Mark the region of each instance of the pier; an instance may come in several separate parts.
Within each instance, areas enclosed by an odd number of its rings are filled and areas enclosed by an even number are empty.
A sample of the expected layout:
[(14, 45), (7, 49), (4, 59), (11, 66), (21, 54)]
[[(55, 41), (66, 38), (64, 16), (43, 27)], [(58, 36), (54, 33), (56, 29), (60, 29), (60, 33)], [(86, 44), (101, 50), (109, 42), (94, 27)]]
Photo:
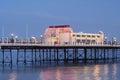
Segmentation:
[(103, 62), (112, 61), (110, 62), (118, 61), (120, 58), (120, 42), (114, 37), (113, 36), (112, 40), (108, 40), (107, 38), (102, 31), (100, 31), (97, 33), (93, 33), (73, 32), (72, 27), (71, 29), (70, 25), (60, 25), (56, 26), (49, 26), (45, 31), (44, 36), (40, 34), (40, 38), (33, 37), (29, 38), (18, 38), (20, 37), (13, 35), (15, 34), (11, 34), (11, 37), (4, 38), (6, 37), (0, 38), (0, 62), (1, 64), (5, 64), (8, 63), (13, 64), (13, 60), (14, 62), (15, 60), (16, 64), (22, 63), (21, 62), (25, 64), (29, 63), (33, 63), (50, 62), (55, 62), (57, 63), (62, 62), (66, 63), (71, 62), (75, 63), (76, 62), (81, 62), (85, 63), (92, 62), (94, 63), (99, 62)]
[(15, 54), (18, 54), (14, 56), (15, 58), (16, 56), (16, 64), (23, 63), (28, 64), (26, 63), (47, 62), (59, 62), (61, 61), (65, 63), (70, 62), (84, 62), (82, 63), (92, 62), (103, 61), (103, 62), (110, 61), (112, 62), (116, 61), (120, 59), (120, 45), (116, 44), (115, 45), (109, 44), (73, 44), (66, 44), (62, 45), (58, 44), (52, 45), (43, 44), (31, 43), (0, 43), (0, 62), (1, 64), (5, 64), (8, 63), (13, 64), (13, 58), (13, 54), (17, 53)]

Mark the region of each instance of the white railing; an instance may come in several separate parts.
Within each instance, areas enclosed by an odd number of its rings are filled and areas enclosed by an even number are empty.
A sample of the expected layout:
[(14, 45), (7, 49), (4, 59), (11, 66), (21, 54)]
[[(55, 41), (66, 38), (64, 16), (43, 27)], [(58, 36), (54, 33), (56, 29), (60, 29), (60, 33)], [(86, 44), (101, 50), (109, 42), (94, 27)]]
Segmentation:
[(120, 45), (116, 44), (118, 45), (105, 44), (43, 44), (29, 43), (0, 43), (0, 46), (104, 46), (102, 47), (107, 46), (109, 47), (110, 46), (120, 47)]
[(39, 46), (120, 46), (120, 44), (118, 43), (113, 43), (115, 44), (111, 43), (102, 44), (94, 43), (87, 44), (85, 43), (77, 43), (63, 44), (65, 43), (61, 44), (49, 44), (45, 43), (45, 40), (43, 39), (34, 39), (36, 40), (32, 39), (24, 39), (26, 38), (15, 39), (9, 38), (11, 39), (7, 38), (3, 40), (1, 38), (0, 42), (0, 46), (5, 45), (3, 46), (7, 46), (11, 45), (9, 46), (13, 45), (18, 46), (16, 45), (23, 46), (27, 46), (25, 45), (30, 46), (32, 45), (33, 47), (34, 45)]

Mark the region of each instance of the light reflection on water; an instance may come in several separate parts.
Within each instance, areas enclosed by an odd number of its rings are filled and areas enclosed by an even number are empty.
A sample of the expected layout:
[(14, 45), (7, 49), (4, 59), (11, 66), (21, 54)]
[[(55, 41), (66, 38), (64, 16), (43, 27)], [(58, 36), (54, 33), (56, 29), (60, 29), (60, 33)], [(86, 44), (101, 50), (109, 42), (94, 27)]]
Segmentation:
[(10, 79), (8, 80), (16, 80), (16, 76), (17, 77), (15, 72), (11, 72), (10, 75)]
[(40, 80), (119, 80), (120, 78), (117, 78), (117, 75), (119, 75), (119, 71), (118, 73), (116, 69), (118, 68), (116, 64), (101, 64), (103, 65), (97, 64), (99, 65), (92, 65), (78, 66), (62, 67), (58, 67), (54, 68), (54, 67), (46, 69), (44, 72), (40, 72)]
[(8, 70), (4, 69), (3, 72), (1, 69), (0, 72), (0, 80), (120, 80), (120, 76), (119, 78), (120, 72), (120, 63), (112, 63), (114, 64), (110, 63), (112, 64), (99, 64), (79, 65), (63, 66), (65, 65), (59, 66), (51, 66), (43, 67), (39, 66), (35, 67), (29, 67), (31, 66), (27, 67), (15, 68), (9, 70), (8, 68)]

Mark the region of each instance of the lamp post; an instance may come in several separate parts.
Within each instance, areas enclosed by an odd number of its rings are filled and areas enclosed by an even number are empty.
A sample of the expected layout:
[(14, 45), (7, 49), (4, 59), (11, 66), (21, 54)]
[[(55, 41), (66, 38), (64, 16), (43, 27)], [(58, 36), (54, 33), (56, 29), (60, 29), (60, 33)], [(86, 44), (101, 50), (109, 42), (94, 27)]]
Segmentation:
[(18, 36), (15, 36), (15, 43), (17, 43)]
[(14, 34), (12, 32), (11, 37), (11, 43), (14, 43)]
[(12, 39), (14, 36), (13, 32), (11, 35)]
[(40, 42), (42, 45), (43, 41), (43, 35), (40, 35)]
[(106, 45), (107, 43), (107, 38), (106, 35), (104, 39), (106, 40), (104, 41)]
[(117, 44), (117, 40), (116, 37), (113, 37), (112, 40), (112, 44)]
[(36, 42), (36, 39), (33, 35), (32, 39), (35, 45)]

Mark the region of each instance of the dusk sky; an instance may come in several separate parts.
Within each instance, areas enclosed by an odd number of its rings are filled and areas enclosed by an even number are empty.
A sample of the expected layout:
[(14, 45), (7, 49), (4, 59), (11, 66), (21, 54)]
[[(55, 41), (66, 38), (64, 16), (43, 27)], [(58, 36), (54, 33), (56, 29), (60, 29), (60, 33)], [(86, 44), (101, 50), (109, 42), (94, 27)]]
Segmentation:
[[(28, 35), (29, 37), (33, 36), (40, 37), (41, 33), (43, 35), (46, 28), (51, 25), (60, 25), (69, 24), (73, 28), (74, 32), (85, 32), (96, 33), (99, 31), (103, 31), (108, 38), (111, 39), (111, 37), (115, 36), (116, 37), (120, 40), (120, 0), (0, 0), (0, 36), (2, 37), (4, 31), (4, 37), (10, 37), (10, 34), (13, 33), (18, 36), (21, 37), (26, 37), (26, 32), (28, 29)], [(27, 30), (26, 27), (26, 26), (28, 26)]]

